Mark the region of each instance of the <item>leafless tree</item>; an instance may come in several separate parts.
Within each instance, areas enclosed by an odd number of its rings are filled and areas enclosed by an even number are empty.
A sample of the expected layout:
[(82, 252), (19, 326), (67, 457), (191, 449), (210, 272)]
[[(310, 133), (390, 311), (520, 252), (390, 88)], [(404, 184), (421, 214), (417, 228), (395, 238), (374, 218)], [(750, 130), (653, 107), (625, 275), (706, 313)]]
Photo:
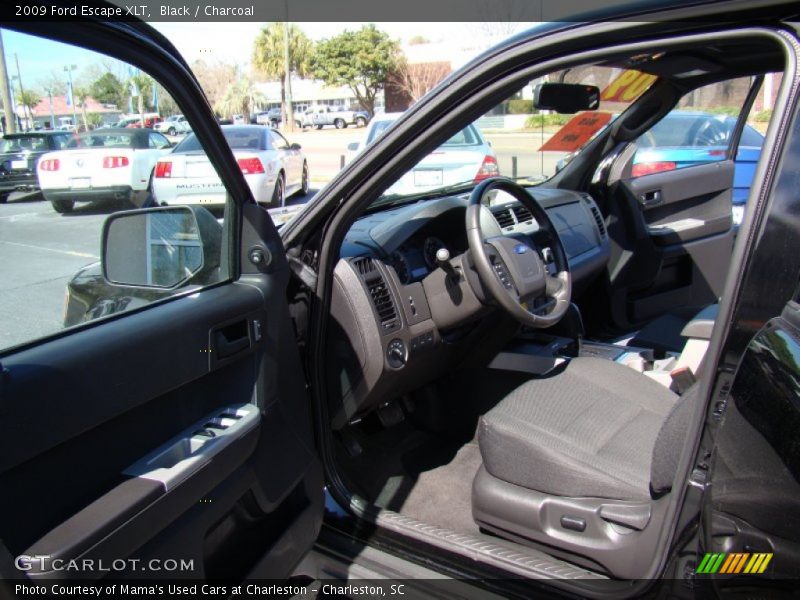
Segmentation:
[(450, 62), (438, 62), (412, 63), (403, 62), (391, 77), (391, 84), (401, 93), (407, 96), (413, 104), (432, 89), (451, 72)]

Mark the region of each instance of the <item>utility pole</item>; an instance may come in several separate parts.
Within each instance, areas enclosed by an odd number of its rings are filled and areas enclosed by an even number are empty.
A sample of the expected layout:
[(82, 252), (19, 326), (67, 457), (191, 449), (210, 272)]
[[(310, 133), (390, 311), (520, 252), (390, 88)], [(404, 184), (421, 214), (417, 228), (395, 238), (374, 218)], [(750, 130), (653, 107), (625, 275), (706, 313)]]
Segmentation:
[(2, 32), (0, 29), (0, 90), (4, 107), (5, 123), (5, 133), (16, 133), (16, 117), (12, 105), (11, 94), (2, 39)]
[(68, 98), (72, 106), (73, 118), (72, 124), (76, 131), (78, 131), (78, 125), (75, 102), (75, 96), (73, 86), (72, 77), (71, 75), (73, 70), (77, 69), (77, 65), (71, 65), (63, 66), (63, 70), (68, 73)]
[(15, 61), (16, 62), (17, 78), (19, 82), (20, 91), (20, 95), (23, 100), (23, 111), (24, 115), (29, 114), (30, 118), (28, 121), (27, 115), (26, 118), (26, 130), (29, 130), (33, 128), (33, 120), (32, 109), (24, 103), (25, 97), (25, 93), (21, 77), (18, 55), (17, 53), (14, 53)]
[(284, 21), (284, 58), (285, 80), (285, 115), (284, 130), (288, 132), (294, 132), (293, 102), (292, 101), (291, 76), (290, 47), (290, 30), (288, 18), (288, 0), (286, 0), (286, 21)]

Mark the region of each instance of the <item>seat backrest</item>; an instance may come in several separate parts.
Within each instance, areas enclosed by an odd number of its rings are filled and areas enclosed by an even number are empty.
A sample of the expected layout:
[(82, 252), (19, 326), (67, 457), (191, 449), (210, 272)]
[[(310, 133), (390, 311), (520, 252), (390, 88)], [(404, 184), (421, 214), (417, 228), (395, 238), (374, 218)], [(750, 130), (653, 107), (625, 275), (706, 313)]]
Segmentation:
[(670, 491), (674, 481), (677, 469), (677, 464), (690, 426), (692, 410), (699, 397), (697, 384), (694, 384), (674, 405), (660, 429), (654, 445), (651, 464), (650, 486), (653, 497), (658, 497)]

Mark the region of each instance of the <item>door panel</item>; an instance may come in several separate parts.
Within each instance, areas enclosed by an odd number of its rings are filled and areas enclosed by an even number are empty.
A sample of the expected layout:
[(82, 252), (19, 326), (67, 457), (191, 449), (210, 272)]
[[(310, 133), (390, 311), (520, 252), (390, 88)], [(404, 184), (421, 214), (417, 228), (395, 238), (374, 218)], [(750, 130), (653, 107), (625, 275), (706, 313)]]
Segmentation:
[[(49, 259), (36, 262), (29, 253), (16, 255), (17, 263), (52, 283), (31, 303), (22, 291), (36, 292), (36, 284), (17, 292), (17, 307), (32, 306), (49, 328), (28, 327), (0, 350), (0, 571), (8, 578), (200, 578), (286, 577), (312, 545), (322, 520), (324, 481), (313, 441), (305, 379), (287, 299), (290, 272), (278, 233), (266, 211), (258, 207), (192, 72), (168, 41), (146, 25), (106, 22), (18, 23), (14, 26), (79, 46), (92, 43), (92, 49), (126, 62), (160, 83), (187, 117), (228, 194), (221, 224), (204, 209), (152, 208), (137, 214), (117, 213), (107, 218), (145, 223), (109, 243), (108, 230), (98, 231), (100, 221), (80, 212), (68, 219), (55, 210), (41, 219), (52, 227), (40, 235), (61, 244), (80, 260), (61, 265)], [(143, 265), (148, 275), (178, 271), (183, 287), (140, 287), (110, 283), (105, 276), (109, 271), (97, 262), (98, 246), (112, 246), (117, 263)], [(124, 559), (180, 561), (179, 570), (159, 569)], [(78, 569), (59, 570), (53, 560), (94, 559), (94, 564), (78, 560)], [(181, 218), (162, 219), (163, 233), (149, 219), (160, 210)], [(58, 310), (67, 286), (66, 317), (76, 313), (66, 326)], [(1, 327), (27, 321), (5, 311)], [(92, 235), (89, 250), (68, 245)], [(97, 558), (107, 565), (123, 560), (111, 573), (100, 568)]]
[(716, 301), (722, 291), (728, 268), (734, 237), (732, 226), (731, 200), (734, 166), (732, 160), (707, 164), (620, 181), (613, 191), (608, 229), (612, 242), (612, 254), (609, 265), (612, 319), (621, 329), (630, 329), (667, 311), (686, 307), (703, 306)]
[[(55, 558), (105, 558), (109, 561), (132, 556), (146, 542), (158, 539), (159, 531), (191, 509), (203, 513), (202, 502), (239, 469), (249, 472), (248, 482), (241, 494), (213, 507), (215, 513), (235, 511), (244, 498), (259, 498), (260, 520), (281, 509), (281, 503), (300, 485), (304, 498), (291, 501), (309, 515), (321, 501), (322, 488), (315, 456), (300, 434), (309, 432), (295, 427), (304, 417), (302, 386), (298, 397), (280, 392), (274, 349), (288, 341), (297, 354), (292, 338), (281, 340), (277, 335), (288, 330), (276, 320), (289, 319), (285, 311), (267, 312), (262, 292), (252, 285), (232, 284), (211, 289), (19, 352), (2, 361), (7, 371), (0, 402), (0, 488), (0, 530), (11, 555), (49, 555)], [(184, 458), (176, 452), (147, 469), (131, 469), (132, 465), (189, 427), (187, 438), (220, 411), (242, 404), (252, 407), (256, 418), (253, 426), (184, 479), (168, 487), (152, 476)], [(237, 314), (266, 333), (257, 341), (249, 335), (247, 347), (228, 360), (218, 361), (211, 331)], [(195, 557), (194, 577), (204, 574), (203, 558), (187, 546), (175, 556)], [(263, 548), (255, 545), (250, 559), (253, 564), (262, 559)], [(200, 549), (209, 530), (203, 529), (193, 532)], [(87, 575), (51, 571), (40, 576)], [(302, 486), (305, 476), (317, 484)]]

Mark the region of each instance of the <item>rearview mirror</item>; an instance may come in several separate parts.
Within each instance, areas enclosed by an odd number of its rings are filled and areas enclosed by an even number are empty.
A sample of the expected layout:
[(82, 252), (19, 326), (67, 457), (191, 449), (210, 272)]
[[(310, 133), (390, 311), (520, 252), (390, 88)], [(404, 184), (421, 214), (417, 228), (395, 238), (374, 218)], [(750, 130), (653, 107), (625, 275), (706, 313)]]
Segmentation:
[(142, 287), (175, 288), (202, 274), (208, 274), (219, 267), (221, 235), (221, 226), (207, 210), (201, 207), (161, 207), (119, 213), (109, 216), (104, 225), (102, 249), (102, 266), (105, 279), (112, 284)]
[(600, 90), (597, 86), (578, 84), (550, 83), (540, 83), (534, 89), (533, 103), (535, 108), (542, 110), (552, 110), (562, 114), (570, 114), (585, 110), (596, 110), (599, 105)]
[(301, 150), (301, 145), (297, 143), (293, 143), (290, 145), (290, 149), (293, 150)]
[(353, 152), (357, 151), (359, 147), (359, 143), (357, 142), (352, 142), (347, 145), (347, 150)]

